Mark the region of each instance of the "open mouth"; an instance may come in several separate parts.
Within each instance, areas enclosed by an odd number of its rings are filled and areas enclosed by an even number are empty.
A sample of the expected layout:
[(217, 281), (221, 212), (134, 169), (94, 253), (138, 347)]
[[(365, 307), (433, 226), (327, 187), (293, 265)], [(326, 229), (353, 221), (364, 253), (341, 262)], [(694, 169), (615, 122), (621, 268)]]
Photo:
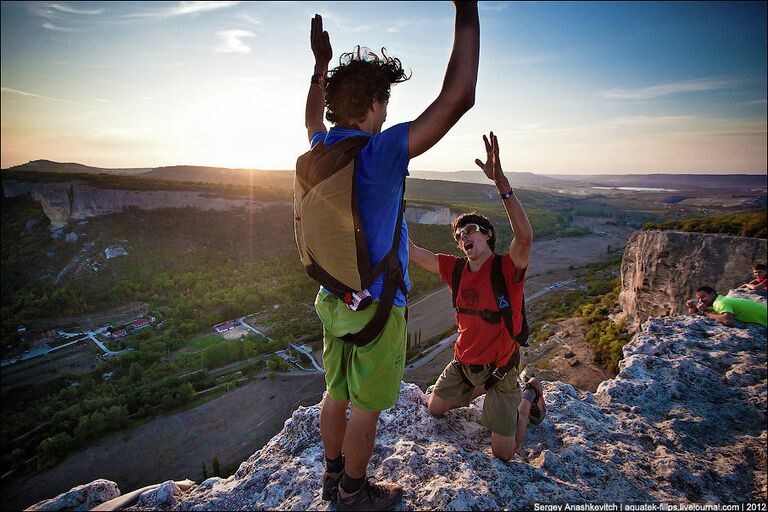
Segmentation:
[(472, 249), (474, 245), (473, 244), (472, 242), (466, 242), (464, 245), (465, 252), (466, 251), (468, 251)]

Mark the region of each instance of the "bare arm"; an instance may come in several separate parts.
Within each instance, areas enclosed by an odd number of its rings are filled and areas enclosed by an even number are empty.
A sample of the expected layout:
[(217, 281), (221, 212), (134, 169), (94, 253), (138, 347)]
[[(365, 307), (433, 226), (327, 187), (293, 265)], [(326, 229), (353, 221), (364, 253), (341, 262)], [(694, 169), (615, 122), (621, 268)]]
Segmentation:
[(332, 54), (328, 31), (323, 31), (322, 18), (317, 13), (311, 22), (311, 33), (310, 37), (311, 47), (315, 58), (314, 73), (322, 73), (321, 84), (311, 83), (307, 98), (305, 113), (305, 126), (308, 132), (309, 141), (315, 133), (327, 131), (323, 120), (324, 110), (324, 79)]
[(715, 312), (711, 310), (705, 305), (700, 301), (696, 306), (697, 311), (703, 315), (710, 318), (714, 319), (723, 324), (728, 326), (732, 325), (735, 319), (732, 313), (726, 312), (720, 314)]
[(439, 261), (437, 255), (426, 249), (421, 248), (415, 245), (409, 237), (409, 260), (415, 263), (427, 271), (433, 273), (439, 273)]
[[(517, 270), (525, 269), (528, 265), (533, 235), (532, 228), (526, 213), (516, 195), (513, 193), (502, 200), (505, 209), (513, 232), (515, 236), (510, 245), (509, 254)], [(496, 136), (491, 131), (490, 138), (483, 136), (487, 154), (486, 163), (476, 158), (475, 163), (480, 167), (488, 178), (493, 180), (500, 195), (509, 193), (512, 189), (509, 181), (504, 174), (500, 162), (498, 141)]]
[(476, 1), (455, 1), (456, 14), (454, 44), (441, 91), (436, 100), (409, 126), (409, 158), (413, 158), (423, 153), (436, 144), (474, 104), (479, 60), (479, 20)]
[(731, 326), (735, 320), (734, 316), (730, 313), (725, 313), (719, 314), (712, 311), (707, 311), (702, 313), (703, 315), (714, 319), (723, 324), (727, 326)]

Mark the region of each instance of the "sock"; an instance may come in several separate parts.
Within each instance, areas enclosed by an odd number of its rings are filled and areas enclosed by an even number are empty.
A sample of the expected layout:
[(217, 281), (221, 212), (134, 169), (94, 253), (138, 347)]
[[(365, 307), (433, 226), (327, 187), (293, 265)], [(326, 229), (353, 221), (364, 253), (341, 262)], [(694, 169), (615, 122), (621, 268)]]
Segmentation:
[(360, 489), (367, 478), (364, 476), (360, 478), (355, 479), (350, 477), (344, 471), (341, 481), (341, 487), (343, 487), (344, 491), (348, 493), (354, 493)]
[(326, 470), (330, 473), (337, 473), (342, 471), (344, 467), (344, 461), (343, 456), (341, 453), (337, 458), (332, 460), (325, 457), (326, 465)]
[(522, 399), (529, 401), (532, 405), (534, 403), (536, 396), (536, 392), (532, 389), (528, 388), (523, 391), (522, 395)]

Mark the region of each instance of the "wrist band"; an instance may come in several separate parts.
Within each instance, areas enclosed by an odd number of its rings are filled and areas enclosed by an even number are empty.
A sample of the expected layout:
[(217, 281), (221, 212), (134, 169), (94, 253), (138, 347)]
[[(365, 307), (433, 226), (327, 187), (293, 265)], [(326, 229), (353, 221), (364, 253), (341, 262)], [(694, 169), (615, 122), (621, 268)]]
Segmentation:
[(319, 72), (312, 74), (311, 80), (311, 84), (316, 84), (322, 86), (323, 86), (324, 78), (324, 73), (320, 72)]
[(512, 196), (514, 193), (514, 189), (511, 188), (508, 193), (503, 194), (499, 194), (500, 198), (503, 200), (505, 200)]

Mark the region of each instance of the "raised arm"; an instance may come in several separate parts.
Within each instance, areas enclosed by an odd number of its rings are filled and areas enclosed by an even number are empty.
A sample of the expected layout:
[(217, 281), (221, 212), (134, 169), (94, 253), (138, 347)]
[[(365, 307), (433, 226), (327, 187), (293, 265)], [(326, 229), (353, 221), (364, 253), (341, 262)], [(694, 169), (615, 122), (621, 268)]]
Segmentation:
[(426, 249), (421, 248), (415, 245), (409, 237), (409, 260), (415, 263), (428, 272), (439, 273), (439, 261), (437, 255)]
[(439, 141), (474, 104), (479, 60), (479, 21), (476, 1), (455, 1), (456, 14), (454, 43), (441, 91), (435, 101), (416, 119), (409, 126), (409, 158), (415, 157), (425, 152)]
[(314, 73), (308, 94), (305, 112), (305, 124), (310, 142), (315, 133), (327, 131), (323, 120), (324, 110), (324, 80), (332, 54), (332, 50), (328, 32), (323, 30), (322, 17), (317, 13), (311, 21), (311, 31), (310, 38), (311, 48), (315, 58)]
[(490, 138), (483, 136), (487, 154), (486, 163), (476, 158), (475, 163), (480, 167), (488, 178), (493, 180), (501, 197), (513, 232), (515, 236), (510, 245), (509, 253), (516, 269), (521, 270), (528, 266), (533, 235), (532, 228), (526, 213), (503, 172), (500, 161), (498, 141), (496, 136), (491, 131)]

